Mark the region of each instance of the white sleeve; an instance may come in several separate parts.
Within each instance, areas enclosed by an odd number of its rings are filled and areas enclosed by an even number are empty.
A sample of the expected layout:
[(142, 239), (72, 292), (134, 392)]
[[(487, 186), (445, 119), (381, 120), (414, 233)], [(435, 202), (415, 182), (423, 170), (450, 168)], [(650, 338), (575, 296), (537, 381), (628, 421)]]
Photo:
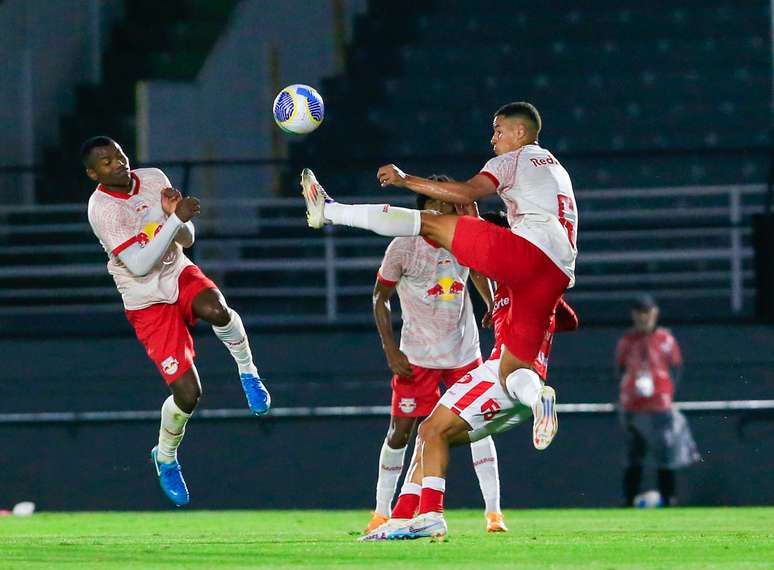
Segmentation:
[(162, 228), (156, 236), (144, 248), (138, 243), (134, 243), (121, 251), (118, 255), (119, 260), (125, 265), (130, 272), (136, 276), (140, 277), (148, 274), (164, 255), (177, 232), (184, 223), (173, 213), (164, 224)]
[(491, 179), (496, 185), (497, 192), (509, 183), (515, 176), (519, 156), (521, 153), (521, 148), (519, 150), (494, 157), (487, 162), (479, 173)]
[(178, 243), (184, 248), (188, 248), (192, 246), (195, 241), (195, 229), (193, 224), (190, 220), (181, 225), (174, 239)]

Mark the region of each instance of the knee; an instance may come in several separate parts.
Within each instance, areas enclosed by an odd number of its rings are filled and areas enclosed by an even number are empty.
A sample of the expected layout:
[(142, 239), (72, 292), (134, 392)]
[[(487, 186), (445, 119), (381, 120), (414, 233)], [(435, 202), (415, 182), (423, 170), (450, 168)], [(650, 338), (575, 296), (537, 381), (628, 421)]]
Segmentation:
[(446, 439), (448, 430), (442, 425), (438, 421), (426, 420), (419, 426), (418, 433), (419, 438), (424, 442), (432, 442)]
[(218, 301), (211, 304), (207, 309), (207, 316), (206, 320), (213, 325), (221, 327), (226, 326), (231, 320), (230, 310), (223, 302)]
[(175, 402), (181, 410), (187, 413), (191, 413), (197, 406), (201, 398), (202, 394), (201, 388), (198, 384), (187, 383), (175, 386), (173, 390)]
[(396, 449), (401, 449), (407, 446), (409, 438), (409, 432), (398, 427), (391, 427), (388, 431), (386, 441), (389, 448)]

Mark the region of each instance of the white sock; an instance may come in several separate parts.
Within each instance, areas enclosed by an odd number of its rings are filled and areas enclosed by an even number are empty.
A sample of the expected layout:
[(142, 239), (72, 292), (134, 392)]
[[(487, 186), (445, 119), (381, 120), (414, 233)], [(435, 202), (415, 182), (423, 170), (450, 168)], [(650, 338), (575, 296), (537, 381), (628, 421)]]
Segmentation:
[(215, 334), (224, 344), (229, 351), (236, 362), (240, 373), (248, 373), (257, 374), (257, 370), (253, 362), (252, 356), (246, 332), (239, 314), (232, 309), (228, 308), (230, 319), (229, 323), (222, 327), (213, 325), (212, 328)]
[(486, 513), (500, 513), (500, 488), (497, 453), (492, 437), (489, 436), (470, 444), (472, 458), (474, 467), (485, 504), (485, 509)]
[(324, 217), (334, 224), (370, 230), (378, 234), (386, 236), (419, 236), (421, 225), (420, 211), (405, 208), (393, 207), (387, 204), (377, 205), (354, 205), (340, 204), (336, 202), (327, 202), (324, 207)]
[(543, 385), (539, 377), (534, 371), (524, 368), (520, 368), (511, 373), (506, 379), (506, 385), (508, 393), (514, 398), (518, 399), (523, 404), (531, 408), (536, 403), (539, 391)]
[(443, 492), (445, 493), (445, 478), (438, 477), (432, 476), (425, 476), (422, 480), (422, 488), (428, 488)]
[(401, 488), (400, 495), (408, 495), (406, 494), (421, 495), (421, 485), (416, 483), (412, 483), (411, 481), (404, 481), (404, 482)]
[(376, 492), (376, 503), (375, 512), (386, 516), (390, 515), (392, 501), (403, 466), (406, 448), (396, 449), (389, 448), (386, 439), (382, 446), (379, 461), (379, 468)]
[(157, 458), (160, 463), (171, 463), (176, 461), (176, 452), (183, 438), (186, 424), (191, 415), (180, 410), (174, 401), (174, 397), (170, 395), (163, 404), (161, 410), (161, 424), (159, 433), (158, 450)]

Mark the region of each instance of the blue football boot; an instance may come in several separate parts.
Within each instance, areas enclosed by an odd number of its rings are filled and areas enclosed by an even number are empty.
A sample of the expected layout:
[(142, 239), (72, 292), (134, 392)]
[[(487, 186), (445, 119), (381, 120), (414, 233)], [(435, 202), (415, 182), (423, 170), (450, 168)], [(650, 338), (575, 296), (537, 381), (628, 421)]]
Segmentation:
[(160, 486), (165, 494), (175, 505), (179, 507), (187, 505), (191, 499), (184, 479), (183, 478), (180, 464), (176, 461), (169, 463), (160, 463), (157, 458), (158, 452), (158, 445), (151, 450), (151, 457), (155, 467), (159, 480)]
[(271, 404), (271, 397), (267, 389), (262, 382), (258, 374), (246, 373), (240, 373), (240, 378), (248, 403), (249, 407), (254, 414), (259, 416), (265, 414), (269, 411)]

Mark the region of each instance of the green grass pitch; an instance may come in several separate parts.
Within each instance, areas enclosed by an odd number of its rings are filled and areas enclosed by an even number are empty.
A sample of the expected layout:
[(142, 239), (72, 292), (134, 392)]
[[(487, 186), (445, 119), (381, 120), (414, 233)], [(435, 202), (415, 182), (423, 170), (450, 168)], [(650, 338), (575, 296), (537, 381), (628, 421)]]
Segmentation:
[(774, 508), (690, 508), (655, 510), (525, 510), (505, 512), (511, 531), (506, 534), (485, 534), (481, 511), (461, 510), (447, 512), (450, 534), (446, 543), (432, 543), (427, 540), (383, 543), (357, 543), (357, 532), (367, 521), (367, 511), (186, 511), (155, 513), (105, 513), (37, 514), (28, 518), (0, 517), (0, 565), (1, 569), (50, 568), (104, 569), (131, 568), (197, 568), (218, 570), (236, 568), (411, 568), (428, 569), (563, 568), (626, 569), (774, 568)]

